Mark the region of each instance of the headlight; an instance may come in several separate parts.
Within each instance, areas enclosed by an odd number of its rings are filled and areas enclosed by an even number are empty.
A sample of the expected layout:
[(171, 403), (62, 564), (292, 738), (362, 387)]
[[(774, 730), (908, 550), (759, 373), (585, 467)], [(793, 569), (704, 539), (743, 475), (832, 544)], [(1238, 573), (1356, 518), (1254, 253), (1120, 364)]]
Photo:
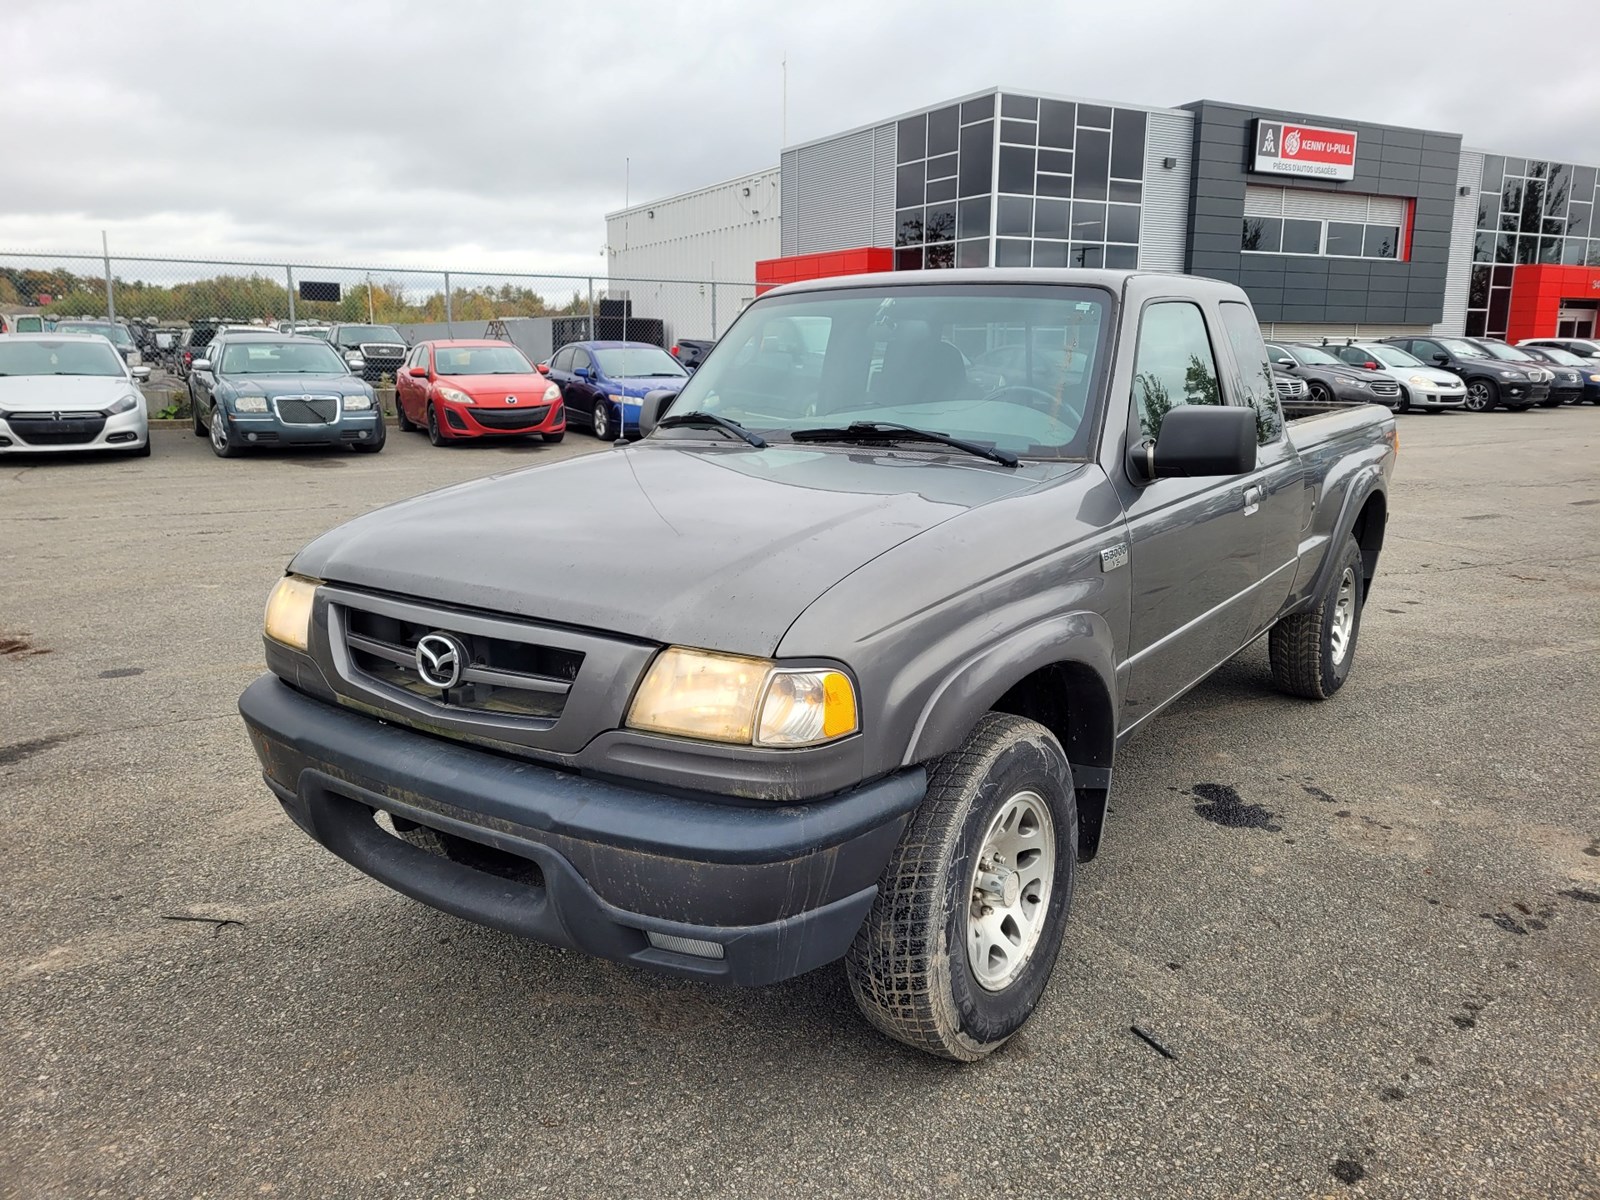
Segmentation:
[(475, 404), (473, 397), (458, 389), (446, 386), (439, 386), (436, 391), (440, 398), (450, 402), (469, 405)]
[(343, 397), (343, 406), (346, 411), (369, 411), (373, 406), (373, 398), (368, 395), (362, 394)]
[(1521, 372), (1513, 371), (1508, 371), (1504, 373), (1503, 378), (1510, 382), (1529, 382), (1528, 377)]
[(720, 742), (776, 747), (812, 746), (853, 733), (859, 728), (854, 686), (842, 672), (825, 668), (784, 668), (766, 660), (672, 647), (654, 660), (632, 703), (627, 722), (632, 728)]
[(1588, 381), (1594, 383), (1600, 383), (1600, 373), (1588, 375)]
[(543, 395), (543, 402), (549, 404), (559, 403), (562, 399), (562, 394), (558, 385), (551, 383), (547, 387)]
[(265, 396), (255, 395), (242, 395), (234, 398), (232, 406), (236, 412), (245, 413), (266, 413), (268, 409), (268, 403)]
[(1423, 389), (1430, 389), (1441, 385), (1432, 380), (1420, 375), (1412, 375), (1408, 381), (1411, 386)]
[(627, 402), (627, 397), (622, 394), (608, 394), (607, 399), (616, 404), (623, 404)]
[(287, 575), (278, 581), (269, 596), (265, 612), (264, 629), (266, 636), (284, 645), (303, 651), (308, 648), (308, 635), (317, 581), (294, 575)]
[(1350, 379), (1345, 381), (1350, 386), (1362, 389), (1369, 389), (1371, 385), (1365, 379)]
[(105, 410), (107, 416), (133, 411), (138, 406), (138, 398), (130, 394), (120, 398)]

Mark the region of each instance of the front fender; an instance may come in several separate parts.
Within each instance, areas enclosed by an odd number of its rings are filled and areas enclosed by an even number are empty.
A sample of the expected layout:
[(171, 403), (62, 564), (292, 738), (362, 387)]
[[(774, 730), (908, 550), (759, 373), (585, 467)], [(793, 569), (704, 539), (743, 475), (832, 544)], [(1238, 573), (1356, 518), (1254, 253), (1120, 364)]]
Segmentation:
[[(1093, 670), (1104, 689), (1104, 698), (1095, 698), (1095, 703), (1113, 703), (1116, 695), (1114, 639), (1109, 625), (1099, 613), (1080, 611), (1060, 615), (1016, 631), (978, 651), (954, 667), (925, 704), (914, 725), (902, 765), (924, 762), (958, 747), (981, 716), (1018, 683), (1040, 669), (1062, 663), (1079, 663)], [(1110, 767), (1109, 761), (1092, 765)]]

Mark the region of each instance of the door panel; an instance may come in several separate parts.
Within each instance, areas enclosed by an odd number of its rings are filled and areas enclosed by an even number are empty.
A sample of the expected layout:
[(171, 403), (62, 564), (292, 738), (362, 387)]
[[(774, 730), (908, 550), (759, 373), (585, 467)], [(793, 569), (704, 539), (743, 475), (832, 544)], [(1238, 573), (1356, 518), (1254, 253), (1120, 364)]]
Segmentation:
[[(1132, 598), (1127, 691), (1122, 717), (1124, 727), (1133, 725), (1208, 673), (1245, 643), (1255, 624), (1261, 538), (1254, 519), (1259, 509), (1246, 510), (1245, 492), (1249, 476), (1161, 479), (1139, 487), (1124, 474), (1125, 504), (1130, 537)], [(1200, 306), (1188, 301), (1155, 301), (1141, 312), (1128, 444), (1141, 445), (1157, 438), (1165, 413), (1177, 405), (1223, 403), (1214, 335)]]

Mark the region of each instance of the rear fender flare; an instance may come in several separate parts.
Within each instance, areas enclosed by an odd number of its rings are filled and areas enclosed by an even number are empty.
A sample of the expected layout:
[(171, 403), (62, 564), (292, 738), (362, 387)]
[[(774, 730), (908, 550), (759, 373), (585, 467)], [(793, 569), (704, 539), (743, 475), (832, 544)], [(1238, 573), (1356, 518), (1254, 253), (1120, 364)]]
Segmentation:
[(1325, 546), (1322, 558), (1307, 594), (1309, 602), (1314, 603), (1327, 587), (1339, 546), (1353, 531), (1360, 511), (1373, 494), (1382, 490), (1380, 469), (1376, 466), (1367, 466), (1356, 473), (1347, 489), (1336, 520), (1332, 525), (1330, 536)]

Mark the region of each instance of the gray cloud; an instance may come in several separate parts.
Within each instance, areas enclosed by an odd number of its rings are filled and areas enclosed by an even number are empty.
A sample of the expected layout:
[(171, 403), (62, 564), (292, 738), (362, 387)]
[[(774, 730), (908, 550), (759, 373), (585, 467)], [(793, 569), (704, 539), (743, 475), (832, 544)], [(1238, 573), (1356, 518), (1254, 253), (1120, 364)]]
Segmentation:
[[(122, 251), (582, 273), (602, 270), (603, 213), (623, 205), (626, 158), (635, 202), (775, 164), (782, 139), (780, 58), (789, 59), (788, 141), (798, 142), (997, 83), (1054, 93), (1167, 105), (1209, 98), (1463, 132), (1469, 146), (1600, 164), (1600, 77), (1576, 52), (1537, 48), (1512, 35), (1502, 6), (1481, 0), (1328, 6), (1303, 0), (1073, 4), (808, 0), (785, 8), (720, 0), (700, 4), (404, 3), (154, 4), (127, 1), (26, 7), (7, 13), (8, 68), (0, 82), (7, 148), (0, 198), (0, 249), (96, 249), (102, 227)], [(1546, 0), (1541, 29), (1581, 28), (1591, 11), (1582, 0)]]

